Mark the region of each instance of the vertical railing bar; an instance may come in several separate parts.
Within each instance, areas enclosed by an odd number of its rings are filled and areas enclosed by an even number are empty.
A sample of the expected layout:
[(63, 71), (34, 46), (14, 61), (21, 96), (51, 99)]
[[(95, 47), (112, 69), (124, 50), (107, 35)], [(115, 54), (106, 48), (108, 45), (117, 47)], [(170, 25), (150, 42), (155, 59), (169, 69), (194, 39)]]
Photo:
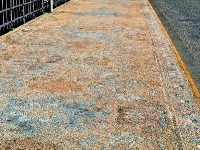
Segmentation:
[(32, 9), (33, 15), (34, 17), (35, 13), (35, 0), (33, 0), (32, 7), (33, 11)]
[(15, 11), (16, 9), (14, 5), (14, 0), (12, 0), (12, 10), (11, 17), (12, 15), (11, 21), (12, 19), (12, 25), (15, 23), (13, 22), (15, 19), (15, 13), (16, 15)]
[(8, 16), (7, 15), (8, 11), (7, 13), (8, 9), (7, 11), (8, 5), (8, 1), (6, 1), (6, 6), (5, 4), (6, 9), (5, 16), (6, 17), (5, 19), (6, 23), (5, 21), (6, 24), (7, 22), (8, 18), (7, 20)]
[(23, 15), (22, 13), (23, 17), (23, 21), (25, 24), (25, 7), (26, 3), (25, 5), (25, 0), (23, 0), (23, 11), (22, 9), (23, 13), (22, 11)]
[(43, 0), (41, 1), (42, 3), (41, 4), (42, 8), (42, 12), (44, 12), (44, 1)]
[[(29, 3), (26, 5), (28, 5), (29, 13), (27, 14), (30, 14), (32, 11), (31, 4), (32, 6), (32, 1), (29, 0)], [(30, 15), (27, 16), (29, 17)]]
[(53, 0), (50, 0), (50, 11), (52, 14), (53, 10)]
[[(4, 12), (2, 13), (3, 19), (3, 24), (4, 26), (4, 21), (5, 23), (4, 18)], [(2, 11), (4, 8), (4, 4), (3, 0), (2, 1)]]
[(12, 20), (13, 16), (12, 18), (13, 13), (12, 0), (10, 0), (10, 17), (11, 27), (12, 25)]

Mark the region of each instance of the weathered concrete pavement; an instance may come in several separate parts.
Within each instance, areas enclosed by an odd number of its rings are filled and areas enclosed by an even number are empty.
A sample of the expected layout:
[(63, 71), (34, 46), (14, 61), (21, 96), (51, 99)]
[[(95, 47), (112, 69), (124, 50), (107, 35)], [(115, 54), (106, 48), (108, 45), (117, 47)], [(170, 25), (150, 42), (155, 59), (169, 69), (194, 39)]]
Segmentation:
[(72, 150), (85, 149), (116, 150), (148, 149), (164, 149), (168, 150), (181, 149), (196, 149), (200, 148), (199, 124), (200, 120), (198, 99), (193, 96), (191, 88), (186, 77), (178, 64), (169, 42), (157, 21), (156, 15), (145, 0), (75, 0), (63, 5), (50, 14), (45, 15), (26, 26), (21, 27), (10, 35), (1, 38), (0, 66), (0, 149), (68, 149)]

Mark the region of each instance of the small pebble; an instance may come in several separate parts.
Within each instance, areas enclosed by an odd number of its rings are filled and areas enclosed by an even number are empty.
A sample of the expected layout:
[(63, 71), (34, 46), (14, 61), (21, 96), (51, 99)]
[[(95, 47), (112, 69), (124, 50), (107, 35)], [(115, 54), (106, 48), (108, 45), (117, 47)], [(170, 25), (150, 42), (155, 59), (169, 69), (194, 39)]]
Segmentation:
[(26, 28), (21, 31), (25, 32), (28, 32), (30, 30)]

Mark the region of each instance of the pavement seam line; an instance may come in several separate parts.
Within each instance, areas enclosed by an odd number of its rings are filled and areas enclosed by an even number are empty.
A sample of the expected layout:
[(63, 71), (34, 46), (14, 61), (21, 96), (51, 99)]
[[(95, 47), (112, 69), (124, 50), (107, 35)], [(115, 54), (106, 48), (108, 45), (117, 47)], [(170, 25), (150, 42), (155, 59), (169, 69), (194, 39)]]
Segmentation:
[(154, 16), (155, 14), (156, 19), (162, 30), (167, 38), (172, 49), (176, 56), (178, 62), (180, 66), (183, 70), (185, 74), (186, 75), (189, 82), (191, 86), (192, 90), (194, 94), (197, 98), (199, 101), (200, 103), (200, 93), (197, 88), (197, 87), (190, 74), (181, 57), (173, 43), (164, 26), (160, 20), (152, 6), (149, 1), (150, 0), (147, 0), (147, 2), (150, 8), (153, 12)]
[[(160, 62), (159, 56), (158, 56), (156, 51), (152, 47), (153, 54), (157, 64), (160, 76), (160, 78), (163, 82), (162, 85), (164, 97), (164, 100), (168, 110), (170, 119), (172, 125), (172, 129), (174, 137), (176, 140), (176, 146), (177, 150), (182, 149), (180, 150), (184, 149), (185, 150), (184, 141), (183, 143), (182, 137), (180, 133), (180, 127), (179, 122), (178, 122), (176, 113), (173, 106), (171, 97), (166, 93), (170, 93), (169, 92), (166, 80), (165, 74), (161, 73), (164, 72), (162, 65)], [(153, 17), (154, 17), (155, 20), (156, 18), (154, 14), (150, 8), (148, 4), (148, 0), (144, 0), (146, 7), (148, 6), (149, 9), (147, 10), (151, 11)], [(149, 31), (150, 38), (151, 37), (152, 37), (151, 31)], [(153, 43), (154, 45), (154, 40), (151, 38), (152, 45)], [(163, 32), (161, 28), (160, 30), (161, 34)], [(158, 27), (161, 26), (156, 22), (154, 23), (157, 23)], [(165, 37), (165, 34), (163, 34), (163, 37)], [(168, 41), (166, 39), (166, 41), (168, 45)]]

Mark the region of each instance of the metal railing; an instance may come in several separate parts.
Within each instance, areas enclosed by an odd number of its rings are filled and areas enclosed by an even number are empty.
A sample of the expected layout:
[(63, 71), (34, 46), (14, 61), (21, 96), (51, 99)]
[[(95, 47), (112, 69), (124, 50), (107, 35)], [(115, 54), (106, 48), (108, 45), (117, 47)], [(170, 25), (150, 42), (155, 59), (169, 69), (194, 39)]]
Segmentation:
[(69, 0), (53, 0), (54, 6), (55, 7), (59, 6), (59, 5), (68, 1)]
[[(25, 23), (27, 21), (41, 14), (50, 10), (50, 0), (0, 0), (0, 33), (5, 30), (10, 29), (19, 24)], [(53, 0), (53, 6), (56, 7), (61, 4), (69, 0)]]

